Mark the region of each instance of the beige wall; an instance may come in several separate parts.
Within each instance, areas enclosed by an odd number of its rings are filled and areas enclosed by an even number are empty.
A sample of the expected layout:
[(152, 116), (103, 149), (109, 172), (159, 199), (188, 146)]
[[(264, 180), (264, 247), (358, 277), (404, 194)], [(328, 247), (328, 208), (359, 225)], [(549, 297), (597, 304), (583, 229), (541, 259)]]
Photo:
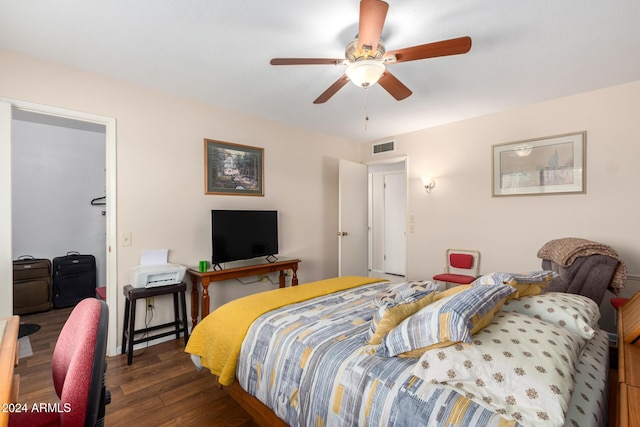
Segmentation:
[[(408, 238), (408, 276), (412, 279), (426, 279), (443, 269), (445, 248), (478, 248), (481, 252), (481, 272), (488, 273), (494, 271), (526, 271), (540, 268), (540, 261), (536, 256), (537, 250), (548, 240), (561, 237), (581, 237), (612, 245), (626, 262), (630, 275), (640, 275), (640, 153), (640, 81), (624, 85), (542, 103), (452, 124), (396, 136), (397, 151), (394, 155), (404, 154), (408, 155), (409, 213), (415, 214), (416, 232)], [(491, 198), (491, 145), (501, 143), (574, 132), (587, 130), (587, 193), (583, 195), (557, 195)], [(436, 186), (428, 195), (419, 179), (423, 175), (435, 176)], [(365, 161), (381, 158), (369, 156), (370, 144), (361, 144), (361, 158)], [(631, 280), (628, 287), (638, 289), (638, 281)]]
[[(216, 208), (278, 209), (281, 214), (281, 253), (301, 257), (300, 279), (304, 282), (337, 274), (336, 246), (337, 242), (337, 158), (370, 161), (370, 144), (356, 145), (348, 141), (308, 132), (204, 104), (0, 50), (0, 96), (117, 118), (118, 233), (132, 232), (133, 247), (119, 249), (118, 286), (126, 285), (128, 272), (143, 249), (171, 248), (170, 261), (191, 265), (210, 256), (209, 209)], [(640, 275), (640, 200), (637, 196), (640, 179), (640, 120), (640, 82), (620, 86), (416, 132), (395, 136), (399, 148), (393, 156), (408, 155), (409, 213), (415, 214), (416, 232), (408, 237), (408, 274), (410, 279), (429, 278), (442, 269), (444, 250), (448, 247), (474, 247), (482, 252), (482, 272), (535, 270), (541, 265), (535, 255), (539, 247), (550, 239), (566, 236), (584, 237), (612, 245), (628, 264), (630, 274)], [(567, 195), (491, 198), (491, 144), (587, 130), (587, 195)], [(265, 147), (266, 197), (204, 196), (203, 191), (203, 138)], [(230, 283), (216, 289), (213, 306), (237, 296), (263, 289), (264, 285), (241, 285)], [(426, 174), (436, 177), (437, 187), (427, 195), (419, 179)]]
[[(132, 232), (132, 246), (118, 248), (118, 288), (128, 284), (128, 271), (137, 264), (142, 249), (170, 248), (170, 261), (187, 265), (196, 265), (198, 260), (211, 258), (210, 209), (277, 209), (280, 214), (280, 255), (302, 258), (298, 278), (304, 282), (335, 276), (337, 272), (337, 158), (358, 159), (358, 144), (341, 139), (313, 133), (236, 113), (224, 109), (8, 52), (0, 50), (0, 97), (20, 100), (115, 118), (117, 122), (117, 233)], [(265, 151), (265, 197), (249, 197), (204, 195), (203, 138), (264, 147)], [(270, 287), (264, 284), (242, 285), (236, 282), (228, 282), (212, 291), (212, 308), (230, 299)], [(122, 319), (123, 296), (118, 290), (118, 321)], [(5, 270), (12, 266), (2, 265)]]

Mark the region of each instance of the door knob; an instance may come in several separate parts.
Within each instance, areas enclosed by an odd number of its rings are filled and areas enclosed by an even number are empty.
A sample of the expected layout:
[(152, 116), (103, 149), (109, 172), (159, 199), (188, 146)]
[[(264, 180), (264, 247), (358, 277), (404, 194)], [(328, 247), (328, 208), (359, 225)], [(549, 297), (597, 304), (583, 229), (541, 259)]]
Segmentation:
[(348, 232), (344, 232), (344, 231), (342, 232), (338, 232), (338, 236), (347, 236), (348, 234)]

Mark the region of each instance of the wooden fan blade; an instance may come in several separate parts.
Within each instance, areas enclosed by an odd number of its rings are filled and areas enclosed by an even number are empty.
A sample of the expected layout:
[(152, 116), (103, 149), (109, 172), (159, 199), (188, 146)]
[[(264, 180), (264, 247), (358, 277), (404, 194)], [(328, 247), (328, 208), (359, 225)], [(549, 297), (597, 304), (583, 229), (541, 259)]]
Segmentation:
[(412, 91), (401, 82), (386, 69), (382, 77), (377, 81), (381, 86), (398, 101), (402, 100), (408, 97), (412, 94)]
[(358, 40), (358, 50), (362, 51), (364, 46), (370, 46), (370, 51), (375, 54), (386, 17), (389, 6), (386, 2), (379, 0), (361, 0), (360, 5), (359, 27)]
[(331, 97), (349, 81), (348, 76), (347, 78), (346, 74), (339, 79), (335, 82), (326, 90), (315, 100), (312, 102), (315, 104), (319, 104), (324, 103), (330, 99)]
[(317, 58), (316, 58), (273, 58), (270, 62), (271, 65), (338, 65), (344, 63), (344, 59)]
[(397, 62), (404, 62), (423, 59), (467, 53), (471, 49), (472, 42), (469, 36), (436, 42), (387, 52), (385, 56), (395, 55)]

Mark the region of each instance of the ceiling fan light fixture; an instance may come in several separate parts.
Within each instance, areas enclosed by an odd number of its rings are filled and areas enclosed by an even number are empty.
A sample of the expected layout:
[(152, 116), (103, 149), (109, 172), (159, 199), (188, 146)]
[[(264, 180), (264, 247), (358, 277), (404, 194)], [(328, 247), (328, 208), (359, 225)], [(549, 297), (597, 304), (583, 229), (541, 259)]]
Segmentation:
[(366, 88), (376, 83), (384, 73), (385, 67), (383, 63), (377, 60), (360, 60), (362, 61), (353, 62), (348, 64), (346, 72), (347, 77), (356, 85), (361, 87)]

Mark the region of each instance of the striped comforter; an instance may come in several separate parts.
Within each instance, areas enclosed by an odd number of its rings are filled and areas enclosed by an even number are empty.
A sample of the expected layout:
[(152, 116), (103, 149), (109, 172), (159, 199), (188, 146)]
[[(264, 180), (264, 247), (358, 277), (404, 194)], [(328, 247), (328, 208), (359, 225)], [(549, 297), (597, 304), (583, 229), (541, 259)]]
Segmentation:
[[(419, 360), (393, 357), (386, 358), (373, 355), (374, 347), (365, 344), (370, 321), (375, 310), (371, 300), (377, 292), (388, 287), (388, 283), (376, 283), (298, 303), (266, 313), (257, 319), (250, 328), (242, 347), (237, 370), (237, 378), (244, 389), (264, 403), (291, 426), (412, 426), (498, 426), (517, 425), (446, 387), (424, 382), (411, 374), (412, 367)], [(587, 419), (583, 425), (593, 425), (593, 420)]]
[(503, 419), (451, 390), (425, 383), (412, 375), (411, 370), (417, 359), (385, 358), (370, 355), (372, 347), (364, 345), (370, 320), (375, 309), (371, 302), (375, 292), (388, 287), (388, 283), (380, 283), (330, 295), (269, 312), (258, 319), (250, 329), (242, 347), (237, 374), (241, 386), (268, 406), (291, 426), (403, 426), (459, 424), (469, 425), (498, 426)]

